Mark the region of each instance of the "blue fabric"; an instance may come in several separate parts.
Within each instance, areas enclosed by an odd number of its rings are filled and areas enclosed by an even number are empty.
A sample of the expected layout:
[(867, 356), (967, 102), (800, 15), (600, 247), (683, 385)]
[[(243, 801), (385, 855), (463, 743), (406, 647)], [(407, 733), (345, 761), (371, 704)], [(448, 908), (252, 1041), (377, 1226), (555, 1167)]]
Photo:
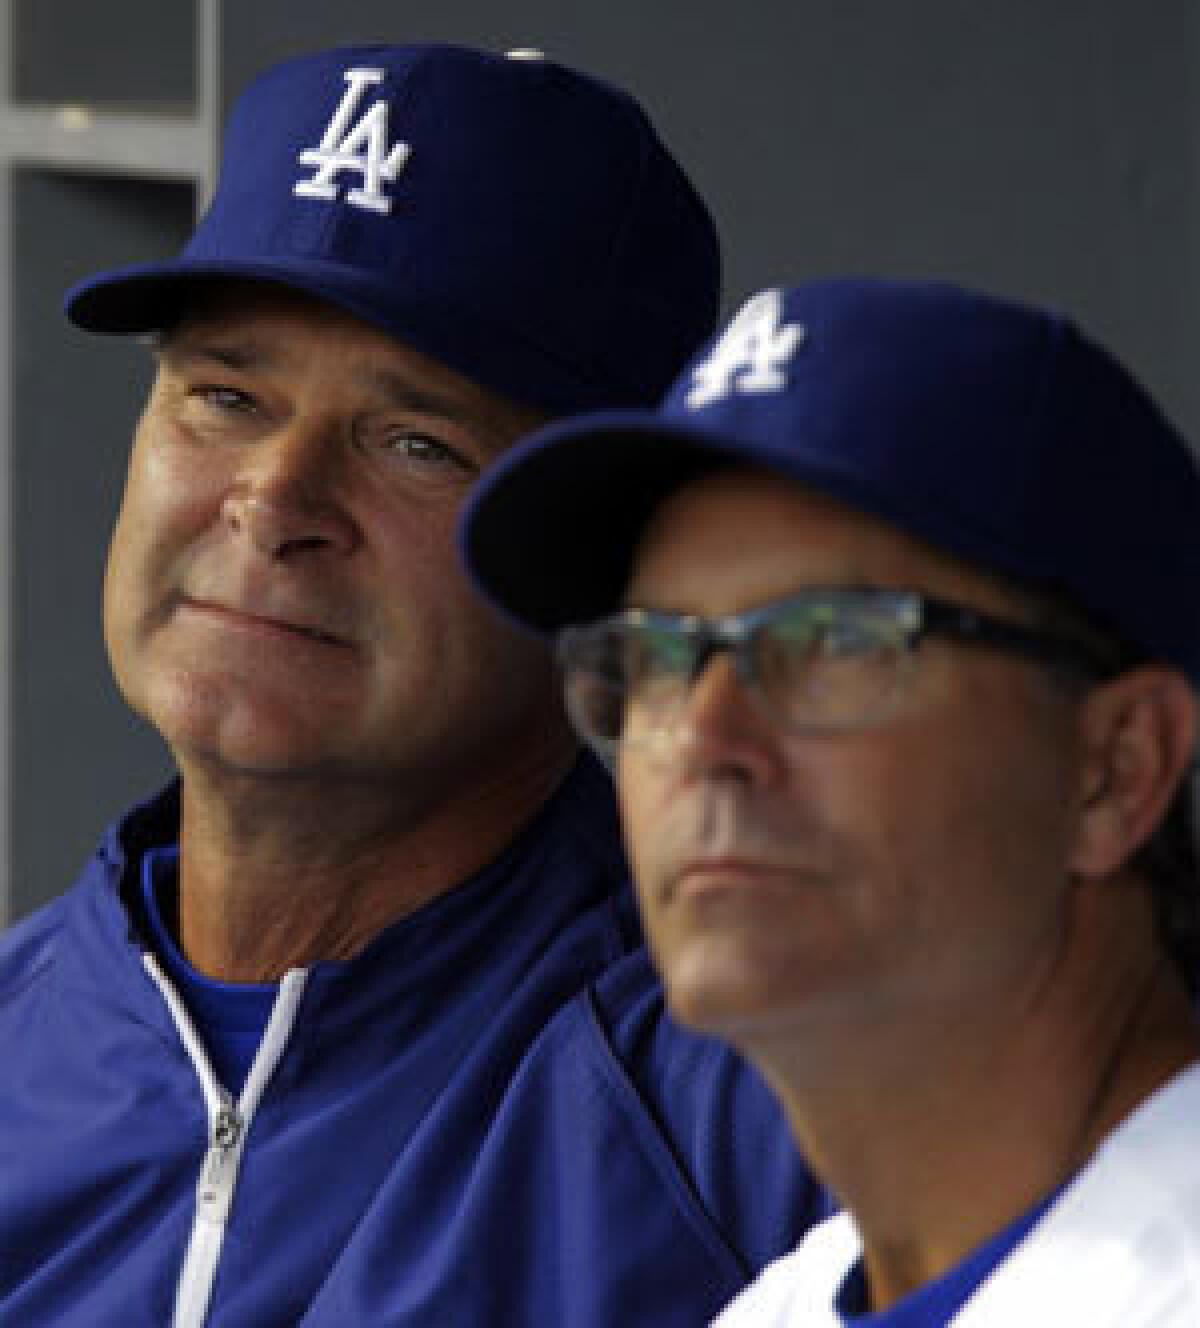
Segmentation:
[(871, 1312), (868, 1286), (863, 1261), (859, 1258), (847, 1274), (837, 1294), (835, 1308), (845, 1328), (945, 1328), (978, 1288), (1025, 1238), (1061, 1193), (1058, 1189), (976, 1249), (950, 1271), (902, 1299), (885, 1311)]
[(177, 893), (178, 847), (173, 845), (146, 853), (142, 865), (142, 896), (148, 928), (148, 941), (187, 1006), (218, 1079), (234, 1099), (239, 1096), (268, 1022), (279, 984), (232, 984), (211, 979), (195, 970), (181, 952), (161, 913), (160, 902)]
[[(705, 206), (632, 97), (550, 59), (524, 61), (440, 43), (333, 49), (288, 60), (259, 75), (238, 100), (225, 131), (220, 181), (210, 207), (179, 258), (92, 276), (67, 294), (67, 313), (80, 327), (107, 333), (141, 333), (172, 325), (197, 279), (246, 278), (281, 283), (331, 303), (507, 397), (557, 413), (621, 404), (650, 406), (663, 394), (684, 359), (712, 330), (720, 305), (721, 265), (717, 231)], [(356, 204), (353, 194), (366, 183), (359, 167), (342, 165), (330, 178), (331, 197), (315, 197), (304, 189), (316, 172), (310, 156), (345, 105), (350, 126), (375, 115), (387, 153), (405, 144), (409, 155), (393, 176), (380, 176), (375, 208)], [(355, 87), (346, 74), (355, 67), (375, 71), (379, 80)]]
[[(785, 1122), (759, 1079), (722, 1048), (671, 1025), (638, 936), (606, 776), (585, 760), (526, 834), (497, 862), (386, 932), (351, 964), (318, 966), (300, 1004), (295, 1028), (251, 1128), (213, 1295), (213, 1328), (373, 1325), (610, 1328), (615, 1324), (694, 1328), (716, 1312), (765, 1261), (784, 1252), (824, 1210), (824, 1197), (797, 1160)], [(176, 841), (178, 797), (172, 792), (135, 811), (112, 831), (75, 889), (0, 938), (0, 1323), (158, 1328), (168, 1323), (191, 1220), (207, 1125), (200, 1087), (162, 998), (142, 965), (141, 865), (147, 853)]]
[[(722, 462), (762, 466), (979, 566), (1061, 595), (1147, 656), (1171, 661), (1200, 685), (1200, 615), (1182, 611), (1200, 582), (1200, 470), (1196, 458), (1144, 389), (1114, 358), (1057, 315), (939, 282), (828, 279), (757, 296), (680, 376), (657, 412), (612, 411), (552, 422), (505, 453), (472, 491), (458, 530), (462, 551), (480, 589), (509, 614), (542, 632), (616, 611), (642, 531), (657, 504), (701, 469)], [(752, 362), (742, 335), (750, 337), (776, 385), (739, 390)]]

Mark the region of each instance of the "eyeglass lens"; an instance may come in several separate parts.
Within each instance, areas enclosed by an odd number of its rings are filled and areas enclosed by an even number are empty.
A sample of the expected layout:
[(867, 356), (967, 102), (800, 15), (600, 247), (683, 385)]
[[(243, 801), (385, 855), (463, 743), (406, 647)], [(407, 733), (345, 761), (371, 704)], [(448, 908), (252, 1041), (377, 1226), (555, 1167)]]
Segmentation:
[(584, 736), (604, 743), (641, 741), (669, 734), (679, 722), (693, 685), (716, 650), (731, 650), (740, 676), (775, 719), (791, 727), (828, 728), (872, 718), (893, 691), (907, 655), (905, 631), (893, 610), (862, 597), (842, 597), (786, 604), (714, 626), (682, 618), (628, 616), (600, 626), (567, 663), (568, 698), (573, 715)]

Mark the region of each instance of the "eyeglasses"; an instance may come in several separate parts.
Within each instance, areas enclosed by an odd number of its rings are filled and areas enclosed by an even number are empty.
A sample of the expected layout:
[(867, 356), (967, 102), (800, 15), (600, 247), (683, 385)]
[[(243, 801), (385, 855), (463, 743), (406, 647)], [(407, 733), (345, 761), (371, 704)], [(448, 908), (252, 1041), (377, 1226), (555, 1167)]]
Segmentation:
[(567, 628), (559, 635), (558, 648), (569, 712), (579, 735), (610, 763), (618, 743), (663, 741), (676, 731), (692, 687), (715, 653), (729, 651), (741, 681), (782, 729), (795, 734), (863, 730), (885, 718), (914, 664), (916, 648), (930, 635), (1025, 656), (1094, 681), (1114, 674), (1113, 662), (1082, 642), (1020, 626), (961, 606), (905, 590), (813, 589), (742, 614), (715, 619), (631, 609), (592, 624)]

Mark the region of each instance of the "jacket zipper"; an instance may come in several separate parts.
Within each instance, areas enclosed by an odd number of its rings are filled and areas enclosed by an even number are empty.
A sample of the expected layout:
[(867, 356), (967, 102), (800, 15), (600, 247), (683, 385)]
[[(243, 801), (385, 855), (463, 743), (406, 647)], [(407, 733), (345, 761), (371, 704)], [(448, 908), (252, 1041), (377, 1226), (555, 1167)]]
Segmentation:
[(166, 1002), (202, 1087), (208, 1119), (208, 1142), (197, 1183), (195, 1216), (176, 1292), (173, 1328), (202, 1328), (206, 1318), (246, 1140), (260, 1099), (287, 1045), (308, 975), (307, 970), (292, 970), (283, 976), (266, 1029), (237, 1103), (219, 1081), (183, 1001), (154, 956), (146, 952), (142, 961)]

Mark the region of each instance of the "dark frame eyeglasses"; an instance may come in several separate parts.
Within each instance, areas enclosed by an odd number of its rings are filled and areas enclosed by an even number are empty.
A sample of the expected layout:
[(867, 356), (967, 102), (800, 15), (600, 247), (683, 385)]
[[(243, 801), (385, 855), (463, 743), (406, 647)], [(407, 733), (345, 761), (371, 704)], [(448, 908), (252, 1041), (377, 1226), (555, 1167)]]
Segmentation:
[(1080, 640), (1028, 627), (915, 591), (895, 589), (811, 589), (739, 614), (712, 619), (633, 608), (591, 624), (566, 628), (559, 634), (557, 648), (571, 718), (580, 736), (609, 761), (617, 743), (663, 737), (671, 732), (691, 688), (716, 653), (730, 652), (739, 678), (790, 732), (824, 732), (867, 727), (881, 718), (923, 640), (932, 637), (1020, 655), (1089, 682), (1113, 677), (1122, 669), (1109, 653)]

